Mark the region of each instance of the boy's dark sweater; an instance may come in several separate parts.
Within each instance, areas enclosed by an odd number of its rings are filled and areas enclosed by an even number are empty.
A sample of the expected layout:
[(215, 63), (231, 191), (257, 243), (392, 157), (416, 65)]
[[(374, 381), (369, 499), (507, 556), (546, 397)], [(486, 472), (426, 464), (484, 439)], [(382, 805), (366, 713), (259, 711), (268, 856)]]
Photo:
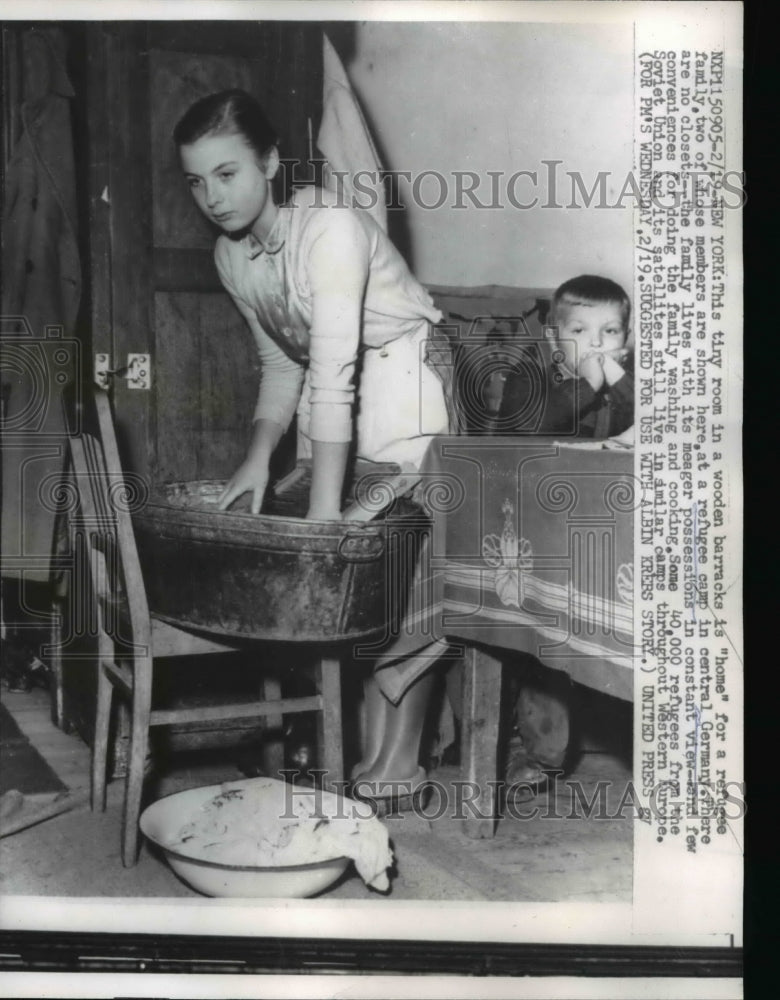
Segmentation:
[[(499, 413), (499, 426), (504, 433), (530, 434), (560, 434), (566, 436), (601, 439), (617, 435), (628, 429), (634, 423), (634, 379), (632, 369), (627, 369), (622, 377), (612, 386), (605, 385), (596, 392), (585, 378), (578, 377), (555, 382), (553, 370), (546, 369), (545, 398), (528, 413), (528, 401), (539, 394), (539, 385), (533, 383), (527, 371), (512, 372), (507, 375)], [(513, 414), (518, 418), (512, 423)]]

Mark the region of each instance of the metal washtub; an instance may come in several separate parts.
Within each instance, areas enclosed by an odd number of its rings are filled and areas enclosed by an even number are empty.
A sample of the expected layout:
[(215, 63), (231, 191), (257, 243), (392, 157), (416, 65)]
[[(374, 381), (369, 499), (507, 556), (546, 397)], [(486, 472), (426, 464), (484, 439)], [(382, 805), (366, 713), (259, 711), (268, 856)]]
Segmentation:
[(272, 491), (260, 515), (249, 514), (249, 494), (225, 511), (215, 509), (225, 482), (199, 481), (167, 484), (156, 488), (143, 508), (132, 515), (151, 613), (174, 624), (234, 638), (331, 642), (362, 638), (383, 631), (401, 612), (407, 584), (427, 521), (419, 507), (404, 498), (397, 499), (383, 518), (367, 522), (321, 522), (304, 520), (310, 479), (305, 478), (292, 491), (276, 497)]

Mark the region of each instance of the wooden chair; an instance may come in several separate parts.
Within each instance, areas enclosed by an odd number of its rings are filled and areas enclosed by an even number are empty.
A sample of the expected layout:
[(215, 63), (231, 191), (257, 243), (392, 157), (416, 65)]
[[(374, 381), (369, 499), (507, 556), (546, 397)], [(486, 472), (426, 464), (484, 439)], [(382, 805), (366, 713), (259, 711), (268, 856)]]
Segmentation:
[(507, 372), (512, 370), (520, 355), (533, 357), (541, 364), (548, 365), (551, 359), (543, 331), (549, 312), (551, 291), (547, 289), (500, 286), (455, 287), (428, 285), (428, 290), (444, 317), (438, 332), (450, 346), (449, 357), (442, 353), (445, 386), (449, 386), (450, 415), (454, 434), (493, 435), (499, 430), (497, 420)]
[[(91, 770), (92, 810), (104, 809), (110, 720), (114, 692), (128, 700), (130, 708), (130, 751), (127, 771), (122, 832), (122, 861), (128, 868), (137, 862), (139, 816), (141, 809), (150, 727), (253, 717), (263, 718), (267, 725), (281, 725), (282, 714), (316, 711), (321, 761), (328, 786), (343, 778), (340, 666), (338, 659), (322, 658), (315, 664), (315, 695), (282, 699), (278, 679), (267, 675), (262, 682), (262, 701), (162, 710), (152, 709), (152, 685), (156, 665), (161, 658), (234, 652), (254, 645), (261, 651), (263, 643), (232, 645), (170, 625), (150, 614), (127, 501), (130, 489), (122, 473), (108, 397), (101, 389), (95, 392), (100, 441), (87, 433), (70, 438), (71, 470), (79, 501), (78, 513), (70, 519), (73, 552), (82, 551), (88, 563), (90, 593), (82, 598), (92, 602), (98, 635), (97, 706)], [(283, 748), (277, 743), (275, 762), (283, 766)]]

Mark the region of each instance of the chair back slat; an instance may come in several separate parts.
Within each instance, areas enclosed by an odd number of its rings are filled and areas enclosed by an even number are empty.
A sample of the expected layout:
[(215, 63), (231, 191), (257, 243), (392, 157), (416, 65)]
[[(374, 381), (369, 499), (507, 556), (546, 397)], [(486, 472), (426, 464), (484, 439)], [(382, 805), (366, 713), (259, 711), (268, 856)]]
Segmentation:
[[(145, 588), (130, 513), (130, 502), (137, 489), (127, 481), (122, 469), (109, 399), (105, 391), (96, 387), (94, 396), (107, 481), (107, 502), (117, 526), (117, 538), (134, 641), (151, 649), (151, 623)], [(142, 492), (146, 491), (145, 483)]]
[(108, 634), (110, 630), (110, 614), (107, 610), (111, 603), (111, 578), (106, 562), (106, 553), (110, 546), (107, 542), (111, 534), (110, 525), (102, 510), (98, 477), (94, 463), (94, 446), (98, 443), (87, 434), (69, 439), (71, 462), (71, 478), (78, 494), (78, 509), (70, 515), (71, 530), (70, 535), (74, 553), (83, 552), (87, 561), (85, 574), (78, 576), (77, 589), (90, 586), (96, 600), (90, 601), (84, 592), (80, 592), (82, 613), (90, 615), (90, 627), (97, 626), (97, 635)]
[(78, 520), (90, 551), (90, 563), (95, 592), (101, 607), (102, 627), (120, 643), (151, 649), (151, 626), (148, 605), (130, 516), (129, 499), (137, 493), (128, 483), (121, 467), (109, 401), (105, 391), (95, 388), (95, 399), (100, 439), (86, 433), (70, 438), (70, 447), (80, 508)]

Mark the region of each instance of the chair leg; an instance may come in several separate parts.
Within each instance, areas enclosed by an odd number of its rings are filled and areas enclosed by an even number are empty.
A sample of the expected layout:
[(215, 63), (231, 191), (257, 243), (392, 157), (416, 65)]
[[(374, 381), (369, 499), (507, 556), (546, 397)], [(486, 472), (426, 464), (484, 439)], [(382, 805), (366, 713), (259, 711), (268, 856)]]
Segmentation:
[(497, 764), (501, 698), (502, 664), (497, 658), (475, 647), (469, 647), (466, 652), (464, 663), (462, 725), (463, 777), (471, 786), (468, 805), (464, 799), (464, 805), (469, 811), (465, 819), (465, 833), (472, 839), (488, 839), (494, 836), (498, 810), (497, 779)]
[(141, 808), (147, 754), (149, 739), (149, 727), (151, 708), (152, 670), (153, 663), (151, 655), (137, 657), (134, 662), (132, 710), (129, 760), (127, 773), (122, 836), (122, 859), (125, 867), (132, 867), (137, 863), (138, 843), (138, 824)]
[[(263, 756), (265, 768), (274, 777), (280, 777), (279, 772), (283, 770), (285, 765), (284, 743), (282, 739), (269, 739), (264, 741), (264, 752)], [(263, 677), (262, 684), (262, 694), (264, 702), (281, 700), (281, 687), (278, 677), (268, 675)], [(274, 731), (281, 732), (283, 725), (283, 717), (279, 715), (264, 716), (263, 729), (267, 732)]]
[(52, 723), (59, 728), (64, 728), (64, 717), (63, 702), (64, 698), (62, 660), (62, 646), (63, 632), (62, 623), (64, 616), (64, 602), (62, 598), (56, 597), (52, 604), (53, 615), (50, 636), (51, 650), (49, 660), (49, 664), (51, 672), (50, 689), (50, 715)]
[(93, 811), (103, 811), (106, 806), (106, 789), (109, 734), (114, 687), (103, 669), (103, 657), (100, 656), (97, 667), (97, 691), (95, 724), (91, 763), (91, 807)]
[(324, 658), (318, 662), (315, 673), (318, 693), (322, 696), (323, 708), (317, 715), (318, 741), (322, 754), (322, 767), (325, 772), (323, 786), (337, 791), (343, 791), (342, 787), (334, 787), (334, 783), (342, 781), (344, 768), (343, 749), (341, 678), (341, 664), (338, 659)]

